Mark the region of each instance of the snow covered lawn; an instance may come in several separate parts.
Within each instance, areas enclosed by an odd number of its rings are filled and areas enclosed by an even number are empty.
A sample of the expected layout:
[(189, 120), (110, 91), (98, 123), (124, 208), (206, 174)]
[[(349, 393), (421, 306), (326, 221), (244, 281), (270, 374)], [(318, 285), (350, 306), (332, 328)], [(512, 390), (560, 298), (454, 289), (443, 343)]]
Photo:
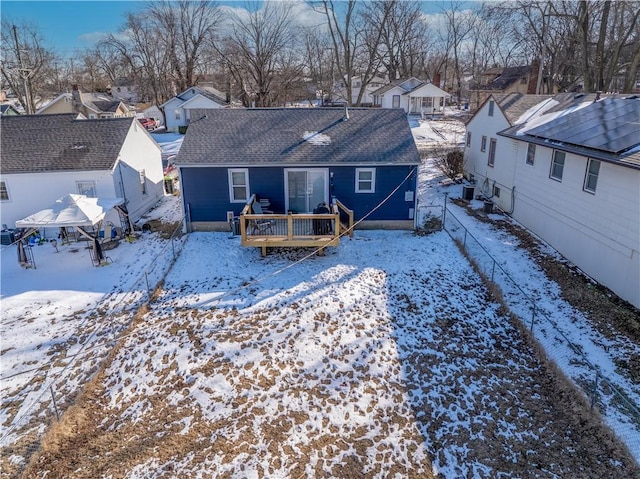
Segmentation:
[(420, 237), (408, 232), (358, 231), (355, 238), (327, 251), (327, 255), (294, 262), (306, 253), (287, 250), (261, 258), (258, 250), (240, 248), (238, 239), (219, 233), (193, 233), (147, 313), (138, 317), (113, 354), (106, 370), (98, 375), (74, 409), (68, 413), (46, 442), (37, 470), (55, 476), (66, 470), (66, 477), (233, 477), (241, 478), (358, 477), (528, 477), (624, 477), (638, 472), (604, 430), (574, 403), (575, 397), (555, 381), (550, 371), (540, 363), (445, 232)]

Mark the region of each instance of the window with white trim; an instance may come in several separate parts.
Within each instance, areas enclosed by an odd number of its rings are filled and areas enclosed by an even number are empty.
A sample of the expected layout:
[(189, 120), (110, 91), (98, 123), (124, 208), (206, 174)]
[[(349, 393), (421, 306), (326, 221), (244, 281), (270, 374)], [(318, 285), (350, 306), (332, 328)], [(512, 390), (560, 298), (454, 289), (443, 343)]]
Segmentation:
[(355, 193), (375, 193), (375, 179), (376, 173), (375, 168), (356, 168), (356, 176)]
[(591, 193), (595, 193), (599, 174), (600, 164), (600, 160), (589, 159), (587, 165), (584, 186), (584, 190)]
[(495, 156), (496, 152), (497, 140), (491, 137), (490, 141), (488, 159), (488, 166), (489, 166), (493, 167), (495, 163)]
[(489, 101), (489, 105), (488, 116), (493, 117), (494, 115), (494, 111), (495, 103), (492, 99), (492, 101)]
[(181, 118), (181, 113), (180, 109), (176, 109), (175, 112), (175, 118), (176, 120), (180, 120)]
[(392, 98), (392, 108), (400, 108), (400, 95), (393, 95)]
[(566, 154), (562, 151), (554, 150), (552, 161), (551, 163), (550, 178), (560, 181), (562, 180)]
[(467, 132), (466, 142), (466, 146), (469, 147), (471, 146), (471, 132)]
[(76, 184), (78, 194), (84, 195), (88, 197), (97, 197), (96, 190), (95, 181), (77, 181)]
[(5, 181), (0, 181), (0, 201), (5, 201), (9, 200), (9, 196), (8, 189), (7, 185)]
[(526, 164), (529, 165), (534, 165), (536, 146), (536, 145), (532, 143), (529, 143), (528, 146), (526, 160)]
[(486, 151), (487, 136), (482, 136), (481, 145), (481, 151), (484, 152)]
[(229, 185), (229, 190), (230, 202), (235, 203), (245, 203), (249, 198), (249, 180), (248, 169), (228, 169)]

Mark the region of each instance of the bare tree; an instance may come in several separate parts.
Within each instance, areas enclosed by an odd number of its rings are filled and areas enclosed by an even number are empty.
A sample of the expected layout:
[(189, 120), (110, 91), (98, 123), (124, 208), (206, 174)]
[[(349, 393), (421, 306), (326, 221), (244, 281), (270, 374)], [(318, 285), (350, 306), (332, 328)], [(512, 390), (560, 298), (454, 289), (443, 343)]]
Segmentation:
[(333, 57), (331, 51), (331, 41), (327, 34), (322, 30), (317, 28), (308, 28), (303, 31), (302, 41), (304, 42), (304, 58), (305, 72), (310, 78), (319, 97), (324, 101), (330, 96), (333, 84), (334, 70)]
[(156, 3), (151, 3), (147, 11), (142, 13), (149, 16), (151, 21), (162, 34), (161, 41), (168, 57), (171, 69), (171, 77), (178, 92), (195, 85), (196, 76), (201, 64), (202, 48), (215, 37), (221, 18), (221, 13), (214, 2), (206, 1), (197, 1), (179, 0), (172, 2), (164, 0)]
[(453, 68), (455, 91), (458, 101), (460, 100), (462, 91), (463, 68), (461, 58), (463, 45), (468, 39), (473, 30), (474, 23), (477, 18), (465, 8), (464, 2), (451, 1), (447, 7), (442, 6), (442, 11), (446, 18), (446, 42), (448, 57), (452, 59), (453, 64)]
[[(603, 90), (611, 89), (615, 75), (623, 72), (624, 68), (620, 61), (625, 51), (637, 53), (640, 48), (640, 39), (637, 34), (637, 27), (640, 17), (640, 4), (636, 2), (622, 1), (618, 2), (604, 1), (593, 1), (589, 2), (582, 0), (579, 4), (578, 10), (576, 15), (580, 33), (580, 44), (582, 52), (582, 60), (584, 87), (586, 91)], [(626, 69), (633, 66), (633, 61), (625, 65)], [(636, 76), (638, 71), (636, 63), (635, 70), (635, 75), (631, 71), (631, 76)]]
[(422, 6), (420, 2), (415, 0), (389, 2), (385, 0), (377, 0), (368, 5), (366, 17), (370, 23), (382, 25), (380, 48), (378, 52), (380, 60), (385, 67), (390, 79), (403, 78), (419, 75), (420, 66), (424, 64), (424, 57), (429, 48), (428, 27), (423, 18)]
[(16, 95), (27, 114), (35, 113), (37, 101), (47, 89), (48, 83), (53, 76), (56, 59), (55, 55), (44, 46), (44, 42), (36, 27), (24, 24), (19, 27), (3, 20), (1, 36), (3, 46), (0, 61), (0, 69), (3, 80)]
[(221, 58), (240, 88), (241, 99), (245, 106), (267, 107), (276, 104), (293, 81), (300, 78), (302, 73), (302, 61), (294, 53), (294, 41), (295, 37), (292, 24), (291, 5), (286, 3), (265, 2), (262, 9), (256, 9), (246, 12), (246, 18), (237, 14), (233, 20), (232, 31), (228, 38), (217, 48)]
[[(396, 0), (381, 3), (376, 11), (369, 12), (370, 22), (358, 8), (355, 0), (349, 0), (345, 2), (335, 2), (331, 0), (322, 0), (313, 4), (314, 8), (326, 16), (333, 52), (336, 71), (345, 87), (347, 103), (351, 105), (360, 105), (365, 92), (365, 88), (376, 74), (380, 63), (380, 56), (378, 50), (382, 36), (383, 28), (387, 21), (388, 15), (392, 5)], [(354, 78), (360, 78), (360, 89), (357, 97), (354, 101), (353, 94)]]

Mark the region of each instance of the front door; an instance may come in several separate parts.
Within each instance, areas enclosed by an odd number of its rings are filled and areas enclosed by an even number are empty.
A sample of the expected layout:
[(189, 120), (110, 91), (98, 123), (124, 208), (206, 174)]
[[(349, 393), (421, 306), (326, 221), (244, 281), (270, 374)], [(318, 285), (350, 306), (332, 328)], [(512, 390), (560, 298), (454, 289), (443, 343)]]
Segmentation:
[(287, 203), (286, 207), (287, 211), (291, 211), (295, 213), (311, 213), (316, 206), (323, 202), (328, 202), (328, 169), (285, 169), (285, 179)]

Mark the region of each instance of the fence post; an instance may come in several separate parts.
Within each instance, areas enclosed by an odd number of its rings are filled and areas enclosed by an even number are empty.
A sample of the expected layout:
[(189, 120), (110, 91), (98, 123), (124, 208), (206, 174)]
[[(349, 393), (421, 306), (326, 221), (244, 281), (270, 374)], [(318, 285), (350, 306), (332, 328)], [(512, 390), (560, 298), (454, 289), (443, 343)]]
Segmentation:
[(50, 390), (52, 398), (53, 405), (57, 420), (58, 422), (60, 419), (59, 412), (58, 410), (54, 392), (53, 387), (54, 386), (50, 385)]
[(599, 371), (596, 371), (596, 373), (591, 394), (591, 409), (593, 410), (594, 407), (596, 402), (597, 390), (598, 383)]
[(494, 282), (494, 276), (496, 261), (497, 260), (493, 259), (492, 268), (491, 278), (491, 282)]
[(176, 258), (175, 247), (174, 242), (174, 238), (172, 235), (171, 240), (172, 250), (173, 256), (174, 261)]
[(147, 271), (145, 271), (145, 279), (147, 292), (149, 293), (150, 289), (149, 287), (149, 283)]
[(466, 249), (467, 230), (468, 229), (464, 228), (464, 232), (463, 247)]
[(532, 316), (530, 328), (530, 332), (533, 333), (534, 321), (535, 323), (536, 306), (534, 302), (532, 305)]
[(444, 207), (443, 211), (442, 228), (445, 229), (446, 229), (446, 214), (447, 202), (448, 192), (445, 192), (444, 195)]

